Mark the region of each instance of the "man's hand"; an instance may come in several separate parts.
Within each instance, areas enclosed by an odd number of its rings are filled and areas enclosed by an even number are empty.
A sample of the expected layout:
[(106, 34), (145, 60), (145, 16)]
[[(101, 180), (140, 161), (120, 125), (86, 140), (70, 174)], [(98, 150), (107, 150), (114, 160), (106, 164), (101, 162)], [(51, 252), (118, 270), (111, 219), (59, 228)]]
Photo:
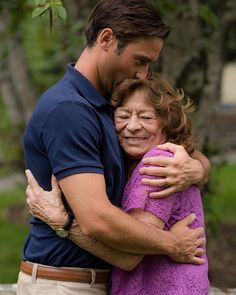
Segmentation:
[(187, 226), (193, 222), (196, 217), (195, 214), (190, 214), (189, 216), (173, 225), (170, 230), (170, 234), (171, 233), (174, 240), (174, 247), (167, 255), (177, 262), (186, 263), (202, 264), (206, 261), (202, 258), (200, 258), (206, 251), (201, 247), (205, 245), (207, 239), (203, 238), (204, 234), (204, 228), (200, 227), (195, 229), (191, 229)]
[(160, 156), (158, 157), (144, 158), (143, 161), (144, 164), (151, 165), (150, 167), (145, 167), (140, 170), (140, 173), (155, 176), (161, 177), (162, 178), (151, 179), (147, 179), (143, 178), (142, 183), (147, 185), (156, 186), (164, 188), (164, 189), (158, 192), (154, 192), (150, 194), (150, 197), (159, 198), (165, 197), (176, 192), (181, 191), (189, 187), (193, 184), (197, 184), (200, 182), (199, 180), (205, 177), (205, 173), (204, 167), (199, 160), (190, 157), (185, 150), (183, 146), (170, 143), (166, 143), (157, 147), (163, 150), (168, 150), (173, 153), (174, 157), (168, 157)]
[(45, 191), (41, 188), (36, 180), (30, 170), (26, 170), (25, 173), (27, 178), (28, 184), (26, 191), (27, 200), (26, 201), (29, 207), (31, 214), (43, 221), (49, 225), (53, 228), (62, 225), (64, 225), (67, 219), (67, 214), (61, 199), (61, 191), (56, 179), (53, 175), (51, 181), (52, 191)]

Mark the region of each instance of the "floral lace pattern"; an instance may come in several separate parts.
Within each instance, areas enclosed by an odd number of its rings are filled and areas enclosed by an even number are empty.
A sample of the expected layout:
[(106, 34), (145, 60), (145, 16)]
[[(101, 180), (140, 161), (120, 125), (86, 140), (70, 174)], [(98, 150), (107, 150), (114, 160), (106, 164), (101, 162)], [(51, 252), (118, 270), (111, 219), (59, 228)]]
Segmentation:
[[(112, 295), (202, 295), (209, 295), (208, 267), (206, 254), (204, 257), (206, 261), (203, 265), (183, 264), (175, 262), (168, 257), (163, 255), (147, 255), (134, 270), (129, 272), (123, 271), (115, 267), (112, 276)], [(176, 222), (182, 219), (193, 212), (198, 216), (191, 226), (193, 228), (200, 226), (204, 226), (204, 218), (203, 211), (199, 189), (195, 185), (182, 192), (177, 193), (167, 198), (156, 200), (149, 198), (148, 195), (150, 192), (159, 190), (161, 189), (141, 184), (142, 175), (139, 174), (139, 169), (145, 165), (140, 162), (133, 172), (132, 176), (128, 182), (125, 188), (122, 204), (123, 210), (127, 212), (131, 209), (136, 208), (141, 208), (153, 213), (165, 222), (165, 229), (167, 230)], [(145, 155), (145, 157), (156, 156), (165, 156), (172, 157), (171, 153), (154, 148)]]

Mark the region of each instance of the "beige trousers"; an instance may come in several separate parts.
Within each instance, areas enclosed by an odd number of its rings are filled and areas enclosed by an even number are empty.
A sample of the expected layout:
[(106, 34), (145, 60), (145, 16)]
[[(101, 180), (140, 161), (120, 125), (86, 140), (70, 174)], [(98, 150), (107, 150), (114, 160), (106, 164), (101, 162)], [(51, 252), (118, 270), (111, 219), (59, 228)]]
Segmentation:
[(70, 282), (51, 280), (37, 278), (34, 283), (31, 276), (26, 274), (20, 271), (17, 284), (17, 295), (108, 295), (108, 289), (107, 284), (94, 284), (92, 285), (84, 283)]

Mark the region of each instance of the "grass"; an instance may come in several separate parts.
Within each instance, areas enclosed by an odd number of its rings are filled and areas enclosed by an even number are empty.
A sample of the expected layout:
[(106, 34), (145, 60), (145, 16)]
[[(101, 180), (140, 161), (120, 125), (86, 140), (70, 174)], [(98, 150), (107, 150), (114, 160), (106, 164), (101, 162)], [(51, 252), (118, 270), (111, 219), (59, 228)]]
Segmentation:
[(213, 192), (212, 198), (212, 202), (213, 210), (216, 212), (223, 223), (236, 223), (236, 164), (223, 164), (225, 165), (218, 166), (213, 169), (211, 184), (211, 188)]
[[(14, 189), (6, 192), (0, 193), (0, 235), (1, 239), (0, 246), (0, 283), (15, 283), (17, 279), (24, 241), (26, 237), (29, 227), (18, 223), (9, 222), (5, 213), (7, 208), (11, 206), (25, 201), (24, 187), (19, 187), (19, 186)], [(211, 183), (212, 194), (207, 199), (210, 203), (210, 207), (208, 201), (208, 209), (206, 205), (206, 215), (226, 223), (236, 223), (236, 164), (226, 164), (228, 165), (223, 165), (213, 168)], [(220, 218), (218, 219), (215, 216)]]
[(29, 227), (25, 225), (18, 223), (9, 222), (6, 213), (6, 209), (12, 205), (20, 204), (20, 203), (24, 202), (25, 196), (24, 192), (24, 188), (18, 186), (13, 190), (6, 192), (0, 194), (0, 234), (1, 238), (0, 247), (0, 283), (14, 283), (17, 281), (17, 277), (19, 269), (24, 241), (28, 231)]

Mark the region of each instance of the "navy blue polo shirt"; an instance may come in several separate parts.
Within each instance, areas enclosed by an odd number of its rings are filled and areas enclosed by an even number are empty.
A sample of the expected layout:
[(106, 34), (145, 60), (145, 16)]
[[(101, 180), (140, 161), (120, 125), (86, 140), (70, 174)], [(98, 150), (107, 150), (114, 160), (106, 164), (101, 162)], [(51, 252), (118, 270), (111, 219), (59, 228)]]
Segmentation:
[[(125, 176), (122, 157), (113, 122), (113, 109), (107, 100), (101, 96), (87, 79), (70, 64), (64, 78), (43, 94), (36, 107), (25, 131), (24, 138), (24, 147), (26, 167), (31, 170), (42, 187), (47, 190), (51, 190), (51, 174), (55, 175), (58, 180), (70, 175), (81, 173), (94, 173), (103, 174), (105, 178), (107, 195), (113, 204), (119, 206), (125, 183)], [(54, 266), (100, 268), (109, 268), (108, 264), (75, 245), (72, 241), (58, 237), (50, 227), (36, 218), (31, 218), (32, 227), (25, 244), (24, 249), (23, 260)], [(96, 202), (96, 191), (94, 191), (94, 202)]]

